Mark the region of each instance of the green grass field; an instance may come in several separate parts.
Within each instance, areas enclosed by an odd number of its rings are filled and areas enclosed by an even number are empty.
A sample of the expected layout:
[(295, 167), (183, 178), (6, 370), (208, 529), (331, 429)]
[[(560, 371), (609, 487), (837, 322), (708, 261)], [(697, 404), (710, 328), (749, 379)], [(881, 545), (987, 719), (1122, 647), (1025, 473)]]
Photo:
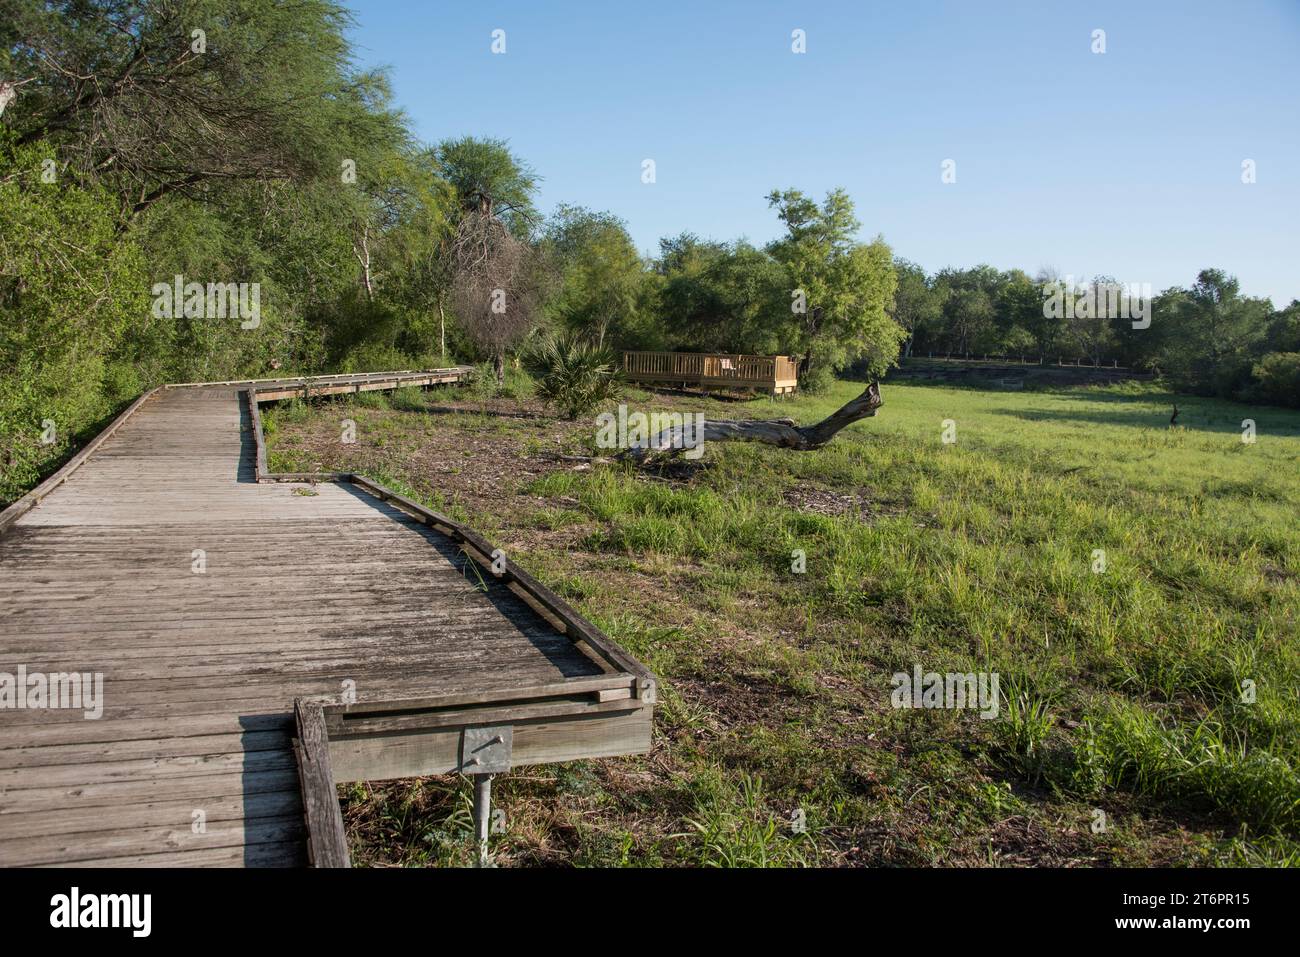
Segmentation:
[[(652, 754), (641, 757), (518, 770), (497, 787), (508, 826), (492, 840), (498, 862), (642, 865), (1292, 864), (1300, 861), (1300, 412), (1179, 397), (1179, 426), (1168, 427), (1173, 398), (1150, 385), (1040, 392), (994, 392), (885, 383), (883, 409), (810, 454), (736, 443), (708, 445), (701, 461), (647, 469), (559, 457), (593, 451), (594, 422), (560, 423), (531, 402), (441, 392), (280, 407), (268, 413), (273, 468), (361, 470), (474, 524), (659, 673), (663, 687)], [(462, 863), (470, 858), (467, 782), (434, 778), (349, 788), (344, 801), (354, 859), (363, 863)], [(971, 710), (893, 708), (891, 676), (922, 671), (997, 673), (1001, 692), (999, 716), (987, 721)], [(630, 392), (631, 410), (702, 411), (709, 417), (823, 417), (863, 388), (842, 382), (826, 397), (740, 402)], [(338, 443), (341, 419), (356, 420), (356, 445)], [(1242, 442), (1244, 418), (1255, 420), (1256, 442)], [(944, 419), (955, 423), (955, 443), (942, 442)], [(792, 571), (796, 549), (807, 557), (804, 572)]]

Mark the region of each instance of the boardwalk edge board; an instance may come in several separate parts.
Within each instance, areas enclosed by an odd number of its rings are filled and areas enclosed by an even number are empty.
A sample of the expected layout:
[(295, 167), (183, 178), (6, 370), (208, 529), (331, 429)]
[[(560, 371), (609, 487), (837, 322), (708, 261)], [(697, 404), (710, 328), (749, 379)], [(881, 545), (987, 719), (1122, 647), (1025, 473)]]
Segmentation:
[(330, 762), (323, 706), (299, 698), (295, 705), (295, 716), (297, 732), (294, 748), (302, 796), (303, 811), (307, 832), (307, 852), (309, 865), (318, 868), (350, 868), (345, 831)]

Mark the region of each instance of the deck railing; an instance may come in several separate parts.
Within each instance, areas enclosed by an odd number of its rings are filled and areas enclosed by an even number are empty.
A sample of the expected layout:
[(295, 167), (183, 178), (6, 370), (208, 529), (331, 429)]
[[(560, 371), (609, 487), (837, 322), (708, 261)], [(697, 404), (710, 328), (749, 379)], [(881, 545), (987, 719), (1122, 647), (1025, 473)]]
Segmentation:
[(752, 355), (663, 352), (624, 352), (624, 374), (632, 381), (692, 384), (702, 387), (756, 389), (775, 393), (792, 392), (797, 388), (797, 361), (785, 356), (756, 356)]

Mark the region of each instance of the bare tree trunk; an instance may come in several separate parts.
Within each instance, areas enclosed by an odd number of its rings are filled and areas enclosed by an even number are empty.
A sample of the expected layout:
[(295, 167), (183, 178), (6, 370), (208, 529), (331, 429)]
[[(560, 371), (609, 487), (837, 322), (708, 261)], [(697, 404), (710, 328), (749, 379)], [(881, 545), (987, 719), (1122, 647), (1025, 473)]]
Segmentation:
[(504, 385), (504, 371), (505, 365), (503, 352), (499, 351), (494, 354), (494, 370), (498, 388)]
[[(842, 429), (861, 419), (874, 416), (883, 403), (878, 382), (873, 382), (863, 393), (820, 422), (804, 427), (797, 426), (791, 419), (743, 421), (731, 420), (703, 421), (703, 434), (693, 436), (697, 443), (728, 441), (755, 441), (801, 451), (816, 449), (828, 443)], [(653, 452), (663, 451), (678, 452), (685, 448), (683, 426), (675, 426), (664, 430), (649, 439), (646, 445), (630, 449), (623, 454), (639, 462), (643, 461)]]
[(439, 295), (438, 302), (438, 308), (440, 320), (440, 345), (441, 361), (445, 366), (446, 360), (445, 322), (445, 315), (442, 301)]
[(362, 268), (362, 278), (368, 301), (373, 302), (373, 289), (371, 273), (371, 260), (368, 242), (368, 226), (363, 228), (359, 251), (354, 244), (354, 254)]

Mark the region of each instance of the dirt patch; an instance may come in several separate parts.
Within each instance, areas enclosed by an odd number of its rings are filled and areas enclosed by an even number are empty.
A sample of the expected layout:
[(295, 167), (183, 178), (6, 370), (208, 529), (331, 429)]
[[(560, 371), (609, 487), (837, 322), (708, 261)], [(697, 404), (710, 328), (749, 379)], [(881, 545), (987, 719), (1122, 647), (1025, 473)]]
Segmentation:
[(1026, 816), (1015, 815), (996, 822), (991, 828), (988, 837), (989, 849), (1000, 863), (1021, 866), (1063, 866), (1104, 863), (1106, 855), (1099, 854), (1095, 843), (1091, 843), (1080, 833), (1061, 827), (1050, 829), (1040, 821)]
[(562, 456), (583, 438), (579, 423), (554, 422), (537, 413), (530, 415), (494, 410), (489, 403), (456, 403), (430, 411), (460, 416), (454, 427), (439, 423), (437, 417), (407, 424), (391, 410), (362, 408), (350, 409), (345, 414), (357, 421), (356, 444), (341, 446), (329, 416), (320, 416), (307, 425), (282, 425), (276, 444), (279, 450), (308, 458), (311, 467), (321, 468), (326, 461), (360, 473), (385, 474), (396, 457), (401, 459), (403, 480), (416, 487), (435, 494), (445, 503), (461, 505), (472, 513), (498, 513), (504, 499), (518, 495), (528, 484), (550, 472), (574, 466)]
[(839, 492), (828, 489), (805, 486), (794, 486), (783, 491), (782, 498), (785, 504), (798, 511), (833, 516), (852, 515), (862, 517), (866, 517), (870, 510), (871, 503), (863, 490), (848, 492)]
[(1298, 577), (1297, 573), (1272, 564), (1266, 564), (1262, 567), (1262, 571), (1266, 579), (1272, 583), (1279, 584), (1296, 579)]

